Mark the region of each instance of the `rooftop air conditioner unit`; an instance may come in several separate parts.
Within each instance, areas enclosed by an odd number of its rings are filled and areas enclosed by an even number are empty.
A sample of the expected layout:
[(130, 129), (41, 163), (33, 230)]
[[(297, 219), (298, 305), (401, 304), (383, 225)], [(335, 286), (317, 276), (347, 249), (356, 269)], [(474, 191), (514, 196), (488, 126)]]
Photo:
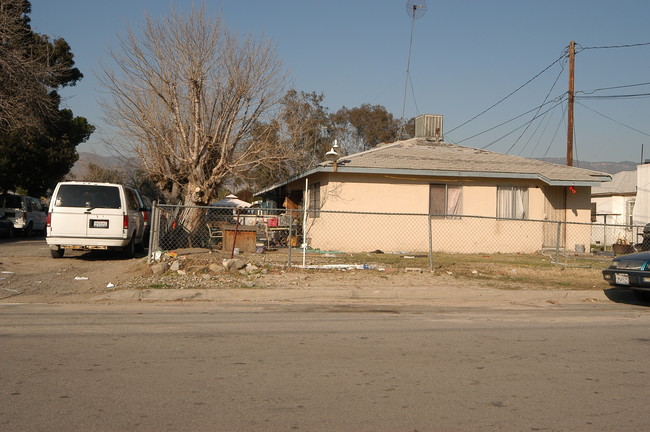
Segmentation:
[(443, 115), (424, 114), (417, 117), (415, 121), (415, 138), (424, 138), (440, 142), (443, 141)]

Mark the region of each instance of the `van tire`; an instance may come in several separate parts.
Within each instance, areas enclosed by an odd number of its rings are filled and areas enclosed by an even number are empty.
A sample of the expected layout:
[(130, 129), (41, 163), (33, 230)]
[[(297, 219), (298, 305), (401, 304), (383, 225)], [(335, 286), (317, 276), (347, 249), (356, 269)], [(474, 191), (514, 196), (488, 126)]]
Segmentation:
[(123, 249), (122, 253), (123, 257), (128, 258), (133, 258), (135, 255), (135, 239), (136, 238), (132, 237), (129, 242)]
[(29, 237), (32, 235), (33, 227), (32, 223), (31, 222), (24, 228), (23, 229), (23, 234), (25, 237)]
[(145, 250), (145, 245), (144, 238), (142, 238), (141, 242), (136, 244), (135, 245), (135, 251), (138, 252), (144, 252)]
[(64, 254), (65, 250), (65, 249), (59, 247), (56, 249), (50, 249), (51, 255), (54, 258), (62, 258)]

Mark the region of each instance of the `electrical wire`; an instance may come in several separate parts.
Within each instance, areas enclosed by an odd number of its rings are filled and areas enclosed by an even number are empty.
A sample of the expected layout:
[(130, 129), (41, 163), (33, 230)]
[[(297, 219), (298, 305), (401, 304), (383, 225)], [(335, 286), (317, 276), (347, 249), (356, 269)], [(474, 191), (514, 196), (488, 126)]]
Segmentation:
[[(537, 116), (535, 117), (534, 117), (529, 121), (516, 128), (510, 132), (506, 134), (484, 146), (480, 149), (485, 149), (505, 138), (520, 129), (525, 127), (532, 122), (536, 120), (538, 116)], [(561, 103), (561, 102), (562, 101), (558, 102), (553, 106), (542, 113), (540, 114), (542, 115), (546, 114), (549, 111), (553, 110), (557, 105)]]
[(622, 45), (602, 46), (586, 47), (582, 47), (580, 44), (580, 49), (575, 52), (577, 53), (585, 50), (604, 49), (625, 48), (637, 47), (650, 45), (650, 41), (645, 43), (628, 44)]
[(589, 110), (607, 119), (627, 128), (646, 136), (650, 136), (650, 134), (639, 130), (623, 123), (616, 120), (589, 107), (583, 104), (578, 101), (576, 101), (576, 103)]
[(529, 84), (553, 66), (557, 63), (565, 59), (566, 55), (566, 47), (561, 56), (546, 67), (541, 71), (534, 76), (519, 87), (483, 111), (447, 132), (452, 132), (460, 128), (474, 120), (484, 114), (504, 101), (510, 97)]
[(609, 87), (601, 88), (594, 89), (590, 91), (576, 91), (575, 94), (582, 93), (582, 94), (591, 95), (594, 93), (601, 91), (616, 89), (635, 87), (647, 85), (650, 85), (650, 82), (644, 82), (646, 83), (641, 83), (625, 85)]
[[(531, 158), (535, 154), (536, 150), (540, 144), (543, 137), (552, 119), (552, 115), (548, 115), (548, 118), (547, 118), (542, 130), (531, 152), (530, 151), (530, 156)], [(533, 139), (532, 138), (544, 121), (543, 119), (539, 124), (538, 127), (531, 136), (531, 140)], [(523, 153), (523, 149), (522, 151), (517, 155), (521, 155)]]
[[(557, 84), (558, 81), (560, 77), (564, 70), (564, 68), (562, 67), (556, 78), (544, 99), (545, 103), (548, 99), (551, 93)], [(528, 124), (528, 125), (507, 151), (506, 154), (509, 154), (510, 152), (523, 136), (526, 132), (532, 123), (532, 122)], [(541, 109), (541, 105), (534, 117), (536, 119), (537, 115)], [(522, 150), (523, 152), (524, 148), (525, 150), (526, 144)]]
[(639, 93), (635, 94), (627, 94), (611, 95), (607, 95), (597, 96), (599, 95), (591, 96), (580, 96), (575, 99), (623, 99), (644, 98), (650, 96), (650, 93)]
[(566, 115), (565, 117), (566, 110), (568, 105), (562, 104), (563, 109), (562, 110), (562, 114), (559, 121), (554, 134), (550, 141), (548, 146), (542, 157), (546, 157), (560, 129), (560, 125), (561, 126), (565, 124)]
[[(540, 114), (539, 112), (547, 103), (557, 102), (558, 99), (546, 102), (548, 96), (556, 84), (564, 68), (564, 64), (562, 63), (562, 70), (558, 75), (553, 86), (547, 95), (543, 104), (509, 120), (464, 139), (457, 142), (457, 144), (467, 141), (518, 119), (536, 110), (537, 111), (531, 120), (481, 148), (483, 149), (487, 148), (520, 129), (525, 128), (515, 142), (508, 150), (506, 154), (510, 152), (523, 136), (534, 121), (541, 116), (556, 108), (562, 101)], [(575, 97), (576, 102), (588, 109), (592, 109), (583, 104), (579, 103), (577, 99), (623, 99), (642, 98), (649, 97), (650, 93), (625, 94), (611, 95), (602, 95), (588, 96), (600, 91), (634, 87), (646, 85), (650, 85), (650, 81), (646, 83), (641, 83), (595, 89), (590, 91), (578, 91), (573, 94), (581, 93), (584, 95)], [(455, 131), (471, 122), (497, 106), (509, 98), (529, 84), (557, 63), (565, 59), (568, 47), (566, 47), (561, 56), (519, 87), (502, 98), (495, 103), (456, 127), (449, 130), (447, 134)], [(584, 47), (578, 44), (579, 48), (576, 53), (586, 50), (604, 49), (625, 48), (646, 46), (650, 45), (650, 41), (646, 43), (641, 43), (621, 45), (602, 46)], [(551, 141), (544, 154), (545, 157), (561, 126), (563, 120), (562, 118), (558, 125)], [(624, 126), (641, 133), (650, 136), (643, 132), (623, 124), (596, 111), (592, 110), (596, 113)], [(567, 108), (563, 107), (563, 116)], [(538, 125), (534, 133), (539, 129)]]
[(470, 140), (485, 133), (489, 132), (500, 127), (518, 119), (527, 115), (534, 111), (539, 110), (539, 108), (550, 103), (557, 102), (557, 99), (549, 101), (539, 106), (531, 109), (511, 119), (501, 123), (497, 125), (482, 131), (467, 138), (457, 141), (457, 144)]

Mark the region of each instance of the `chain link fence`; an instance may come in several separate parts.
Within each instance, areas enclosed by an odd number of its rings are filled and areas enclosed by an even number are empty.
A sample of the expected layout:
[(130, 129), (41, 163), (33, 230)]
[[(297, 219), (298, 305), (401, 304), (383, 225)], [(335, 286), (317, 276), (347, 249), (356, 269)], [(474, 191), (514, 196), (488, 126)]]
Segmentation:
[(153, 209), (150, 249), (151, 259), (157, 251), (166, 251), (184, 248), (201, 248), (230, 257), (244, 253), (264, 254), (278, 263), (290, 266), (304, 266), (315, 257), (349, 256), (355, 254), (389, 254), (423, 258), (432, 269), (435, 259), (442, 254), (510, 254), (516, 257), (531, 254), (542, 254), (558, 265), (605, 268), (613, 255), (650, 249), (650, 232), (645, 232), (643, 226), (612, 225), (588, 223), (570, 223), (559, 221), (506, 219), (465, 215), (452, 217), (405, 213), (337, 212), (330, 211), (278, 209), (157, 205)]

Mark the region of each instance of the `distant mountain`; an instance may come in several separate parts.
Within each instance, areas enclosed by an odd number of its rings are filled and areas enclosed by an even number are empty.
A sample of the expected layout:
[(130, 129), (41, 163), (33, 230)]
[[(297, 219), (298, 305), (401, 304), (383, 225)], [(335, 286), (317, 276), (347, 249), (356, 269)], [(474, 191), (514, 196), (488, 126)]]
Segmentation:
[(69, 176), (77, 180), (83, 180), (86, 174), (88, 165), (92, 163), (104, 168), (118, 170), (122, 169), (124, 164), (115, 156), (104, 156), (93, 153), (85, 152), (79, 152), (79, 158), (72, 168)]
[[(629, 161), (617, 162), (598, 162), (574, 161), (574, 166), (580, 168), (602, 172), (610, 174), (615, 174), (622, 171), (635, 171), (638, 163)], [(536, 158), (539, 160), (562, 165), (566, 164), (566, 158)]]

